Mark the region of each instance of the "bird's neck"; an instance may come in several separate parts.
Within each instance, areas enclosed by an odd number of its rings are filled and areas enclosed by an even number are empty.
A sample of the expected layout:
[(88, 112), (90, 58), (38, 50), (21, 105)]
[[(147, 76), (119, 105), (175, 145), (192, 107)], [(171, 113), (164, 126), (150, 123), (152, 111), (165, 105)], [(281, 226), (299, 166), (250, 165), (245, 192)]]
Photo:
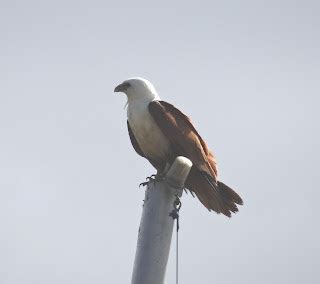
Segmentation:
[(132, 117), (132, 115), (144, 112), (148, 110), (149, 103), (156, 100), (160, 100), (160, 98), (157, 94), (152, 97), (151, 96), (147, 98), (146, 97), (142, 98), (138, 98), (132, 99), (128, 98), (128, 99), (127, 106), (128, 104), (127, 110), (127, 114), (128, 118)]
[(155, 100), (160, 100), (160, 98), (157, 93), (152, 93), (142, 94), (143, 93), (139, 94), (129, 95), (127, 96), (128, 102), (128, 106), (133, 105), (143, 105), (147, 104), (147, 105), (151, 102)]

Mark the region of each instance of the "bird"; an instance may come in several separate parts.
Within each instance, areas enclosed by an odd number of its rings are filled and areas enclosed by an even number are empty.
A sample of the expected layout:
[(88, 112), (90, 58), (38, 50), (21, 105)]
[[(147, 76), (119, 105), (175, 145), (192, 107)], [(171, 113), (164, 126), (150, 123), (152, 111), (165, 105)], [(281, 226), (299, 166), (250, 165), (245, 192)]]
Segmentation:
[(191, 160), (193, 164), (185, 183), (185, 188), (196, 195), (199, 200), (208, 210), (231, 217), (231, 213), (235, 213), (239, 210), (237, 205), (243, 205), (243, 200), (233, 189), (218, 180), (218, 174), (216, 158), (196, 129), (188, 116), (173, 105), (165, 101), (161, 100), (153, 84), (146, 79), (139, 77), (134, 77), (126, 80), (115, 87), (114, 92), (119, 93), (124, 93), (127, 97), (127, 126), (130, 139), (134, 150), (141, 156), (147, 159), (157, 171), (156, 178), (164, 175), (166, 170), (174, 161), (176, 157), (183, 156)]

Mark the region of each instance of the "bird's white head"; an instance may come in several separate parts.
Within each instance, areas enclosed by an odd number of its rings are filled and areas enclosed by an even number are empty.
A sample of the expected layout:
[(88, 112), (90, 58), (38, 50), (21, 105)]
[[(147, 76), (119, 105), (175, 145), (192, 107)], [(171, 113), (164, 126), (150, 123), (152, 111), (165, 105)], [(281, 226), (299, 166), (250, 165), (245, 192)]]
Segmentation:
[(134, 101), (138, 101), (149, 102), (159, 99), (159, 97), (156, 91), (154, 86), (147, 80), (143, 78), (135, 77), (137, 78), (130, 78), (126, 80), (115, 88), (113, 92), (122, 92), (126, 94), (128, 99), (129, 104)]

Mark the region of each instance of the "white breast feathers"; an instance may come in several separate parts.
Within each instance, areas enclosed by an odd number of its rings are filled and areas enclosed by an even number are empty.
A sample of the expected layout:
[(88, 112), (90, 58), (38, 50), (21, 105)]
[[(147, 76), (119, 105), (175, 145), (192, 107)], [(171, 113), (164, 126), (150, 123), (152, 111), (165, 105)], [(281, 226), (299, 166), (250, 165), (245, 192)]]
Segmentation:
[(128, 120), (131, 127), (134, 135), (139, 145), (145, 156), (150, 158), (154, 160), (163, 159), (168, 155), (169, 149), (169, 142), (160, 129), (149, 112), (148, 107), (149, 102), (130, 102), (128, 106), (127, 113)]

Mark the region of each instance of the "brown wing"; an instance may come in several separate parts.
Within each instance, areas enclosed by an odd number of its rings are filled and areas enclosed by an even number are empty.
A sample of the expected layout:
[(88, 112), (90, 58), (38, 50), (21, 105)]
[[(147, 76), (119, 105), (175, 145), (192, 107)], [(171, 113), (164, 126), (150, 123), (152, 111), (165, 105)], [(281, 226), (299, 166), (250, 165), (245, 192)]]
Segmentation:
[(157, 124), (162, 131), (170, 141), (177, 155), (182, 155), (190, 159), (197, 168), (205, 173), (215, 180), (217, 177), (217, 169), (215, 159), (205, 143), (191, 122), (190, 119), (179, 110), (169, 103), (162, 101), (154, 101), (149, 104), (149, 110)]
[(181, 155), (187, 157), (193, 162), (193, 166), (186, 182), (186, 187), (191, 191), (195, 192), (202, 204), (210, 210), (212, 209), (218, 213), (222, 213), (231, 217), (230, 211), (234, 212), (238, 211), (237, 207), (234, 203), (242, 203), (241, 199), (233, 190), (228, 187), (219, 186), (220, 184), (217, 180), (217, 168), (215, 159), (212, 153), (191, 122), (189, 118), (171, 104), (163, 101), (154, 101), (149, 104), (149, 110), (156, 123), (169, 140), (175, 157)]

